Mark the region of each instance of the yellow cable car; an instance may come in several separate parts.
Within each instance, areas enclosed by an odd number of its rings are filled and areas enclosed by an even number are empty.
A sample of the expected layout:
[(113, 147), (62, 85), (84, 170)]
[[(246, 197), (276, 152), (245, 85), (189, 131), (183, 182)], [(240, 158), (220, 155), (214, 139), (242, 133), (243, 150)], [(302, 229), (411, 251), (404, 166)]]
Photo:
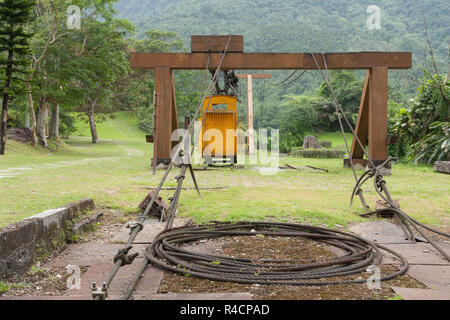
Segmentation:
[(221, 95), (216, 95), (211, 97), (207, 97), (203, 104), (200, 118), (198, 119), (201, 130), (199, 133), (199, 149), (207, 164), (211, 164), (214, 162), (226, 163), (228, 159), (233, 165), (237, 160), (237, 137), (236, 135), (238, 126), (237, 107), (237, 98), (233, 96)]

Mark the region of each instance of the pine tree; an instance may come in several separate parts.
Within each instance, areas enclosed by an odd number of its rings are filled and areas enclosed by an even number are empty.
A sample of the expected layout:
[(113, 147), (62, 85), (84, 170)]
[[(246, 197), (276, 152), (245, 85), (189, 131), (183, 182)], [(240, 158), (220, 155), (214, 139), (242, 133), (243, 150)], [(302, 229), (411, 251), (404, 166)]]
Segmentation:
[(0, 155), (4, 155), (6, 144), (6, 133), (9, 101), (17, 92), (17, 88), (16, 84), (21, 79), (15, 75), (25, 74), (30, 63), (29, 58), (30, 49), (29, 44), (29, 39), (33, 36), (25, 30), (26, 24), (30, 21), (35, 3), (35, 0), (4, 0), (0, 2), (0, 68), (4, 69), (2, 73), (3, 78), (1, 81), (0, 94), (2, 97), (2, 116), (0, 130)]

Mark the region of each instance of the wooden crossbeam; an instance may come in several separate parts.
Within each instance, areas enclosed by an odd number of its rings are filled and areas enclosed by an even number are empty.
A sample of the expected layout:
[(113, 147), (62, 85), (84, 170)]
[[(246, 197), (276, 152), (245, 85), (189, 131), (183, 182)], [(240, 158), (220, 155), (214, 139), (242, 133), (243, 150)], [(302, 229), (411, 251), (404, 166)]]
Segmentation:
[(248, 74), (244, 74), (240, 73), (235, 75), (240, 79), (247, 79), (250, 74), (252, 78), (253, 79), (270, 79), (272, 78), (272, 74), (260, 73)]
[[(388, 69), (407, 69), (412, 67), (412, 52), (362, 52), (313, 54), (305, 53), (243, 53), (243, 36), (204, 36), (192, 36), (192, 53), (130, 53), (130, 66), (134, 69), (155, 69), (155, 87), (156, 95), (155, 114), (154, 153), (157, 160), (163, 163), (170, 158), (171, 134), (177, 127), (177, 111), (172, 70), (183, 69), (189, 70), (216, 69), (221, 61), (223, 51), (228, 43), (228, 51), (221, 66), (221, 70), (310, 70), (325, 69), (324, 55), (326, 59), (326, 69), (368, 69), (356, 129), (356, 134), (360, 139), (364, 146), (369, 146), (369, 156), (376, 164), (387, 159), (387, 99)], [(266, 74), (238, 74), (238, 78), (247, 78), (249, 88), (248, 93), (252, 92), (251, 83), (252, 79), (262, 79), (272, 77)], [(351, 156), (355, 161), (363, 161), (363, 149), (353, 141)], [(249, 128), (252, 128), (251, 109), (251, 97), (249, 103)]]
[[(303, 69), (316, 70), (317, 68), (311, 55), (303, 53), (230, 53), (225, 56), (222, 66), (222, 70), (284, 70)], [(132, 69), (154, 69), (160, 66), (170, 66), (171, 69), (190, 69), (194, 70), (205, 69), (208, 64), (208, 55), (209, 57), (209, 69), (216, 69), (223, 54), (217, 53), (130, 53), (130, 64)], [(412, 52), (360, 52), (356, 53), (325, 53), (328, 69), (369, 69), (376, 66), (385, 66), (390, 69), (406, 69), (411, 67), (412, 63)], [(324, 67), (321, 54), (315, 54), (320, 67)]]

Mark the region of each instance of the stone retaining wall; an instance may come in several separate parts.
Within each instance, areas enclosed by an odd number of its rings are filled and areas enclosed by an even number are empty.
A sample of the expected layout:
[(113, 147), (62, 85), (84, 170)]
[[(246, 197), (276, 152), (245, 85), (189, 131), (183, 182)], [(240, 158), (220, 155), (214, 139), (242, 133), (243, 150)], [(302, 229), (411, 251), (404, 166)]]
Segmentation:
[(26, 272), (32, 265), (36, 258), (44, 258), (49, 255), (54, 251), (67, 243), (71, 238), (74, 221), (84, 212), (94, 209), (95, 205), (92, 199), (85, 199), (57, 209), (48, 210), (31, 217), (10, 225), (4, 228), (0, 229), (0, 279), (7, 279), (15, 276), (19, 276)]

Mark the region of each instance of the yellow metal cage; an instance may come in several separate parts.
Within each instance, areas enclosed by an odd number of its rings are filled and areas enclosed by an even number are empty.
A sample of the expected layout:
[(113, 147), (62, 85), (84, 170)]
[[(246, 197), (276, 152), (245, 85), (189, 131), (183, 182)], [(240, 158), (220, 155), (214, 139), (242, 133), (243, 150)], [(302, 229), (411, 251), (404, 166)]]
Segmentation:
[(232, 163), (236, 163), (237, 153), (237, 137), (236, 135), (238, 126), (237, 107), (237, 98), (232, 96), (220, 95), (211, 96), (206, 98), (202, 106), (202, 111), (199, 120), (198, 118), (200, 131), (199, 134), (199, 149), (202, 153), (202, 157), (209, 163), (212, 163), (212, 160), (223, 160), (230, 159)]

